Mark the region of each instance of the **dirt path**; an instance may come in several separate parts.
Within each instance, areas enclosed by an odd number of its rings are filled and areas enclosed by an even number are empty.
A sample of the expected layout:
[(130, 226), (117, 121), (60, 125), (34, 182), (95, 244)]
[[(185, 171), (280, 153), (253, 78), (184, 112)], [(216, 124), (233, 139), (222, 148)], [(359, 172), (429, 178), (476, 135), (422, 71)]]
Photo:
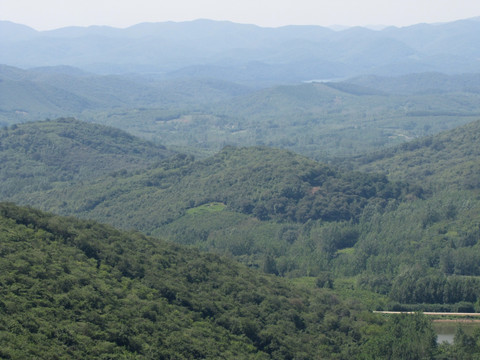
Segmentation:
[[(480, 317), (480, 313), (456, 313), (448, 312), (450, 313), (442, 312), (423, 312), (424, 315), (437, 316), (449, 316), (470, 317)], [(417, 312), (407, 311), (373, 311), (374, 313), (389, 314), (413, 314)], [(480, 320), (471, 320), (474, 321), (480, 321)], [(452, 321), (458, 321), (454, 319), (453, 319)], [(443, 321), (447, 321), (445, 320), (440, 320)]]

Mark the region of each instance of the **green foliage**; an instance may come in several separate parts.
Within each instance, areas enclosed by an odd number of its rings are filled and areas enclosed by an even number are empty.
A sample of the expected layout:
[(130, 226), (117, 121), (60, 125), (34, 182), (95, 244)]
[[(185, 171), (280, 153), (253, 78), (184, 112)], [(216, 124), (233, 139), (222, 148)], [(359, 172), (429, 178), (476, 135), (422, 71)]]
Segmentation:
[[(440, 191), (434, 185), (428, 192), (419, 187), (391, 181), (384, 175), (345, 171), (313, 161), (286, 151), (262, 147), (250, 148), (227, 147), (213, 157), (198, 161), (187, 155), (179, 155), (158, 161), (147, 148), (138, 154), (139, 161), (132, 161), (140, 168), (105, 174), (88, 155), (89, 148), (98, 149), (97, 154), (115, 153), (120, 146), (107, 136), (105, 140), (110, 146), (101, 145), (104, 128), (71, 120), (26, 124), (4, 131), (13, 133), (6, 144), (17, 144), (17, 153), (26, 152), (27, 142), (19, 140), (27, 130), (48, 126), (53, 135), (61, 128), (64, 133), (85, 134), (77, 137), (90, 147), (76, 148), (76, 153), (91, 178), (80, 178), (73, 174), (75, 161), (59, 162), (60, 170), (53, 168), (52, 175), (63, 169), (67, 180), (49, 184), (52, 190), (32, 192), (30, 187), (20, 188), (10, 199), (60, 213), (98, 219), (125, 229), (134, 228), (208, 251), (235, 257), (248, 266), (286, 277), (312, 276), (318, 278), (329, 272), (335, 285), (342, 277), (357, 276), (352, 286), (355, 292), (372, 291), (390, 297), (392, 307), (440, 306), (444, 309), (473, 308), (479, 297), (478, 280), (480, 269), (477, 259), (480, 253), (478, 213), (480, 206), (477, 190), (458, 186), (454, 182)], [(444, 149), (450, 151), (449, 133), (455, 145), (460, 138), (465, 140), (457, 157), (460, 164), (463, 155), (474, 154), (476, 123), (440, 136)], [(443, 175), (442, 158), (448, 158), (446, 153), (430, 159), (441, 164), (438, 176), (434, 171), (426, 186)], [(9, 161), (2, 163), (3, 169), (30, 168), (24, 160), (17, 163)], [(95, 260), (97, 252), (88, 241), (80, 246)], [(130, 141), (133, 149), (125, 152), (134, 154), (137, 140), (125, 135), (125, 149)], [(22, 177), (10, 176), (5, 183), (20, 184)], [(58, 140), (59, 145), (69, 141), (69, 137)], [(407, 174), (411, 162), (406, 162), (406, 170), (401, 173)]]
[[(135, 228), (147, 232), (154, 231), (164, 224), (169, 223), (185, 214), (187, 210), (211, 203), (223, 203), (232, 211), (253, 216), (260, 220), (290, 221), (302, 223), (319, 219), (326, 221), (357, 220), (363, 209), (369, 203), (385, 204), (389, 199), (402, 197), (413, 191), (417, 192), (404, 184), (392, 183), (383, 176), (338, 171), (333, 168), (285, 151), (263, 148), (237, 148), (227, 147), (216, 155), (205, 160), (194, 162), (190, 157), (180, 156), (161, 162), (154, 168), (133, 173), (119, 174), (76, 183), (46, 192), (13, 195), (10, 199), (24, 203), (28, 197), (28, 203), (53, 211), (98, 219), (123, 228)], [(338, 244), (339, 248), (345, 247), (349, 244)]]
[(417, 360), (424, 359), (433, 359), (436, 352), (436, 336), (430, 321), (421, 312), (416, 314), (398, 315), (391, 316), (382, 330), (381, 335), (368, 341), (366, 348), (368, 349), (364, 358), (387, 359)]
[(127, 109), (119, 115), (109, 112), (88, 114), (96, 122), (117, 127), (146, 138), (155, 140), (168, 146), (180, 146), (194, 153), (199, 149), (215, 152), (227, 145), (242, 146), (266, 146), (286, 149), (323, 161), (336, 160), (381, 149), (427, 135), (431, 135), (478, 119), (480, 94), (467, 91), (438, 93), (434, 88), (430, 92), (415, 95), (379, 93), (374, 89), (370, 94), (357, 93), (336, 84), (309, 83), (300, 85), (278, 86), (261, 90), (223, 101), (186, 109), (173, 119), (170, 110), (161, 108), (137, 109)]
[[(455, 304), (464, 301), (474, 303), (480, 298), (480, 278), (456, 276), (446, 276), (442, 274), (436, 273), (428, 275), (421, 269), (408, 269), (396, 277), (392, 287), (390, 295), (392, 299), (399, 302), (408, 304), (419, 303)], [(470, 310), (465, 307), (459, 312), (473, 312), (473, 306), (470, 305)]]
[(200, 215), (204, 213), (216, 213), (221, 211), (225, 209), (225, 205), (221, 203), (217, 202), (212, 202), (214, 203), (210, 203), (206, 204), (193, 208), (186, 210), (186, 214), (195, 216), (196, 215)]
[(363, 326), (371, 320), (363, 320), (362, 314), (346, 307), (333, 294), (297, 288), (281, 279), (256, 272), (227, 259), (170, 244), (157, 239), (148, 238), (136, 232), (124, 232), (90, 221), (82, 221), (50, 215), (3, 202), (0, 206), (1, 269), (0, 274), (0, 350), (3, 358), (124, 358), (147, 359), (250, 358), (261, 359), (280, 358), (343, 358), (360, 351)]
[(59, 120), (28, 123), (0, 130), (0, 180), (2, 184), (0, 191), (0, 196), (4, 198), (22, 191), (26, 193), (41, 189), (49, 189), (62, 183), (66, 183), (87, 180), (111, 173), (118, 175), (124, 174), (129, 171), (148, 167), (164, 158), (168, 157), (173, 154), (163, 147), (143, 141), (117, 129), (86, 123), (72, 119), (57, 119)]
[(480, 121), (476, 121), (452, 130), (444, 132), (433, 137), (422, 138), (381, 152), (377, 152), (371, 155), (358, 157), (357, 169), (364, 171), (375, 171), (389, 174), (389, 178), (398, 180), (421, 183), (428, 183), (441, 188), (446, 186), (464, 189), (479, 189), (480, 167), (478, 161), (480, 154), (478, 145), (480, 129)]

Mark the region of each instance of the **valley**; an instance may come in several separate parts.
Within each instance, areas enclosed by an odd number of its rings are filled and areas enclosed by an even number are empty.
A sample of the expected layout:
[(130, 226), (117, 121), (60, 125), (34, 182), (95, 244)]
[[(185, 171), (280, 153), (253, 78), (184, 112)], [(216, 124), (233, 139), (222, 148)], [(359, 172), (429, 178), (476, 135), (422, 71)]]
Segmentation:
[[(67, 28), (43, 33), (0, 22), (0, 29), (11, 29), (11, 39), (0, 41), (0, 80), (0, 358), (217, 359), (474, 359), (480, 352), (480, 332), (457, 328), (450, 344), (437, 343), (434, 327), (427, 313), (479, 313), (480, 307), (480, 80), (478, 65), (465, 59), (476, 54), (472, 34), (479, 20), (467, 20), (433, 27), (386, 28), (381, 31), (354, 28), (340, 32), (316, 27), (273, 29), (210, 21), (139, 25), (128, 29), (98, 28)], [(104, 64), (93, 62), (87, 39), (99, 36), (109, 55)], [(90, 52), (68, 58), (52, 57), (62, 43), (64, 48), (80, 46)], [(35, 64), (22, 63), (17, 55), (25, 44), (34, 44)], [(218, 30), (233, 29), (257, 40), (252, 46), (243, 35), (229, 40)], [(144, 54), (148, 36), (158, 40), (149, 57)], [(445, 48), (463, 37), (454, 59)], [(113, 55), (136, 51), (129, 65)], [(337, 78), (342, 80), (302, 83), (305, 78)], [(172, 36), (161, 40), (153, 35), (164, 30)], [(48, 40), (52, 55), (40, 50)]]

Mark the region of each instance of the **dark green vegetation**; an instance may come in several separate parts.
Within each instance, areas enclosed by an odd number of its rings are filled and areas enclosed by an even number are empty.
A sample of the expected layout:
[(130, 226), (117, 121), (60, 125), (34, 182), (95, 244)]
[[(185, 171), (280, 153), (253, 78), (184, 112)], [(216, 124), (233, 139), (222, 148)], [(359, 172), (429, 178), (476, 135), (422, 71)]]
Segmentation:
[[(227, 205), (227, 211), (253, 216), (260, 220), (290, 221), (301, 223), (318, 220), (329, 221), (341, 221), (358, 220), (363, 208), (368, 204), (385, 205), (388, 200), (399, 199), (407, 195), (421, 195), (422, 190), (397, 183), (391, 183), (383, 175), (369, 175), (353, 172), (344, 172), (283, 150), (264, 148), (240, 148), (226, 147), (220, 153), (206, 160), (194, 161), (191, 157), (179, 155), (159, 163), (153, 168), (147, 170), (123, 173), (114, 173), (109, 176), (53, 189), (47, 192), (29, 192), (29, 201), (38, 206), (49, 203), (50, 208), (69, 214), (78, 214), (108, 220), (103, 217), (113, 213), (117, 226), (134, 227), (150, 232), (162, 225), (187, 214), (186, 210), (214, 202), (219, 202)], [(124, 213), (125, 204), (139, 204), (128, 208), (128, 213)], [(24, 191), (19, 196), (13, 192), (12, 199), (20, 200)]]
[[(27, 70), (1, 65), (0, 70), (0, 198), (90, 220), (63, 218), (3, 202), (0, 206), (0, 358), (252, 358), (295, 359), (329, 358), (350, 359), (477, 358), (479, 333), (467, 334), (458, 329), (455, 344), (437, 346), (430, 322), (421, 315), (384, 318), (367, 312), (374, 309), (457, 311), (468, 312), (480, 310), (480, 173), (478, 141), (480, 105), (479, 75), (448, 75), (432, 72), (396, 77), (363, 76), (339, 82), (297, 83), (301, 80), (352, 75), (369, 71), (377, 74), (454, 69), (459, 73), (478, 71), (478, 20), (431, 26), (425, 25), (375, 32), (357, 28), (336, 33), (315, 27), (272, 29), (204, 21), (181, 24), (145, 24), (123, 30), (107, 28), (71, 28), (43, 33), (1, 22), (0, 55), (7, 63), (18, 55), (48, 66)], [(96, 75), (68, 66), (49, 66), (59, 62), (110, 73), (138, 71), (138, 60), (145, 75)], [(118, 130), (91, 123), (111, 125), (196, 156), (178, 154)], [(92, 38), (103, 53), (104, 64), (88, 63)], [(248, 30), (248, 36), (227, 39), (222, 29)], [(20, 124), (26, 121), (72, 115), (90, 123), (69, 119)], [(131, 55), (112, 65), (110, 56), (125, 51)], [(190, 247), (186, 248), (142, 235), (138, 231)], [(57, 50), (70, 54), (72, 62), (61, 60)], [(329, 163), (319, 163), (290, 151)]]
[[(323, 290), (310, 291), (294, 287), (282, 279), (261, 274), (227, 259), (177, 246), (133, 232), (125, 233), (97, 223), (49, 215), (33, 210), (2, 203), (0, 207), (0, 285), (0, 356), (4, 359), (38, 358), (43, 359), (98, 358), (121, 359), (198, 359), (202, 358), (249, 359), (345, 359), (362, 354), (364, 346), (372, 341), (366, 335), (379, 333), (382, 321), (364, 311), (353, 301), (347, 304), (339, 300), (331, 291)], [(405, 334), (411, 341), (415, 341), (413, 334)]]
[(293, 285), (284, 279), (252, 270), (231, 260), (144, 236), (137, 232), (122, 232), (101, 224), (56, 216), (6, 203), (0, 203), (0, 358), (5, 359), (78, 359), (82, 358), (135, 359), (422, 359), (470, 358), (478, 352), (476, 341), (478, 334), (468, 335), (458, 329), (454, 346), (437, 345), (431, 323), (421, 314), (384, 317), (369, 313), (357, 300), (341, 301), (331, 289), (309, 289)]
[[(46, 190), (33, 191), (27, 187), (5, 191), (4, 198), (21, 203), (34, 205), (55, 212), (97, 219), (124, 228), (133, 228), (156, 234), (166, 231), (179, 242), (201, 244), (205, 248), (247, 257), (246, 261), (261, 267), (270, 251), (274, 257), (284, 256), (286, 251), (293, 251), (287, 258), (294, 257), (294, 251), (303, 251), (304, 256), (318, 246), (318, 253), (314, 256), (331, 257), (338, 250), (353, 246), (358, 239), (358, 231), (352, 228), (359, 220), (365, 207), (384, 208), (388, 203), (422, 196), (422, 188), (387, 181), (385, 176), (340, 171), (286, 151), (263, 148), (237, 148), (227, 147), (215, 156), (201, 161), (194, 161), (191, 157), (179, 155), (164, 160), (147, 169), (119, 172), (61, 184)], [(302, 274), (314, 274), (327, 265), (311, 257), (311, 266), (302, 260)], [(284, 268), (279, 270), (283, 274), (298, 270), (300, 262), (290, 264), (286, 258)], [(10, 179), (11, 183), (35, 181), (33, 177), (25, 178), (19, 170), (20, 177)], [(313, 240), (323, 232), (332, 233), (333, 238), (328, 240)], [(56, 122), (24, 124), (19, 129), (33, 127)], [(14, 142), (18, 135), (14, 132), (8, 136), (8, 129), (4, 136)], [(26, 170), (28, 163), (19, 163), (17, 168)], [(314, 241), (306, 247), (305, 242)]]
[(196, 155), (211, 155), (227, 145), (244, 146), (267, 146), (286, 149), (323, 161), (371, 151), (418, 137), (437, 133), (477, 119), (480, 113), (480, 94), (475, 85), (474, 76), (427, 73), (396, 78), (366, 77), (335, 83), (313, 83), (273, 87), (254, 91), (243, 86), (218, 80), (195, 79), (167, 80), (138, 76), (98, 76), (67, 67), (40, 68), (27, 71), (4, 66), (0, 70), (0, 124), (4, 125), (47, 118), (69, 116), (122, 129), (139, 136)]
[(71, 119), (60, 119), (55, 121), (38, 122), (4, 128), (0, 132), (0, 181), (2, 185), (0, 189), (1, 196), (5, 197), (18, 192), (29, 193), (33, 191), (50, 189), (60, 185), (87, 180), (119, 171), (124, 171), (145, 168), (174, 154), (160, 146), (139, 139), (117, 129), (82, 122)]
[[(338, 279), (347, 278), (353, 289), (378, 293), (377, 300), (364, 300), (375, 308), (401, 308), (425, 310), (458, 310), (471, 311), (480, 307), (480, 268), (477, 260), (480, 255), (478, 214), (480, 210), (479, 188), (473, 180), (478, 179), (477, 138), (479, 123), (475, 122), (426, 140), (421, 140), (403, 145), (382, 157), (380, 161), (408, 155), (409, 146), (420, 153), (405, 160), (393, 162), (400, 169), (390, 172), (391, 180), (383, 175), (338, 170), (283, 150), (227, 147), (213, 157), (198, 162), (184, 154), (165, 159), (147, 168), (117, 172), (52, 186), (50, 190), (32, 191), (13, 190), (3, 198), (60, 213), (96, 219), (126, 229), (133, 228), (181, 243), (235, 257), (244, 263), (270, 273), (288, 277), (317, 277), (319, 286), (335, 287)], [(24, 124), (16, 129), (26, 129), (31, 126), (53, 126), (56, 122)], [(10, 129), (5, 131), (5, 138), (15, 144), (17, 134)], [(414, 168), (410, 161), (429, 170), (429, 176), (421, 176), (424, 168)], [(376, 155), (350, 164), (368, 162), (372, 165)], [(398, 177), (411, 183), (396, 182), (395, 173), (402, 174)], [(429, 155), (430, 146), (439, 146), (437, 151)], [(25, 166), (18, 162), (19, 170)], [(420, 155), (423, 146), (425, 157)]]
[(387, 173), (391, 179), (406, 181), (413, 183), (426, 183), (438, 188), (475, 189), (480, 189), (480, 159), (480, 121), (475, 121), (459, 128), (433, 136), (422, 138), (388, 149), (365, 156), (359, 156), (352, 163), (353, 167), (362, 171)]

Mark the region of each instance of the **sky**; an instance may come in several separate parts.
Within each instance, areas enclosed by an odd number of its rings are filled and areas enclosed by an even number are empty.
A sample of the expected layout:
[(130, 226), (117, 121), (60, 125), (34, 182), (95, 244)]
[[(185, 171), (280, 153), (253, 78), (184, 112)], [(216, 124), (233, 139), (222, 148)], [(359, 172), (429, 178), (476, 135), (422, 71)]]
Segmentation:
[(0, 0), (0, 19), (30, 26), (37, 30), (48, 30), (68, 26), (104, 25), (122, 28), (143, 22), (184, 21), (200, 19), (224, 20), (247, 24), (254, 24), (265, 27), (277, 27), (287, 25), (311, 25), (330, 26), (334, 25), (355, 26), (390, 25), (402, 27), (414, 24), (445, 22), (480, 16), (480, 0), (474, 0), (62, 0), (61, 0)]

